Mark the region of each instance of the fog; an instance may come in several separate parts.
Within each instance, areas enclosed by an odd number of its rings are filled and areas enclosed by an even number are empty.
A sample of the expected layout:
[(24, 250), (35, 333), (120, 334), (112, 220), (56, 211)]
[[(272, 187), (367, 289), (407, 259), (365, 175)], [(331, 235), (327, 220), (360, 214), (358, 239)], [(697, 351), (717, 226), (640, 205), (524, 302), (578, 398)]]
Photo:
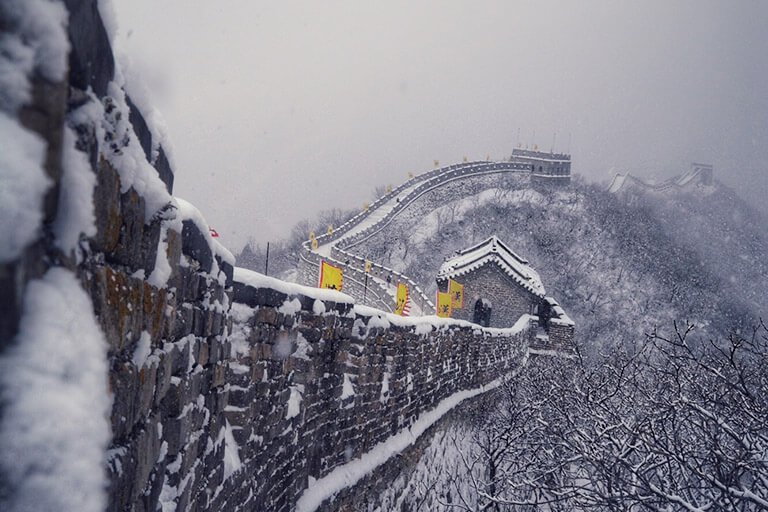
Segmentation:
[(264, 2), (249, 0), (113, 0), (119, 26), (118, 52), (124, 54), (131, 74), (139, 74), (166, 122), (176, 174), (174, 194), (195, 203), (229, 248), (239, 250), (249, 239), (262, 243), (284, 237), (295, 222), (328, 208), (362, 208), (376, 185), (401, 183), (408, 175), (432, 169), (434, 160), (446, 165), (463, 159), (505, 158), (519, 144), (572, 153), (572, 169), (593, 181), (607, 180), (617, 171), (662, 178), (685, 171), (693, 161), (714, 164), (716, 178), (734, 187), (759, 206), (768, 193), (765, 164), (768, 159), (768, 2), (744, 0), (736, 3), (699, 1), (585, 2), (502, 1), (496, 2)]

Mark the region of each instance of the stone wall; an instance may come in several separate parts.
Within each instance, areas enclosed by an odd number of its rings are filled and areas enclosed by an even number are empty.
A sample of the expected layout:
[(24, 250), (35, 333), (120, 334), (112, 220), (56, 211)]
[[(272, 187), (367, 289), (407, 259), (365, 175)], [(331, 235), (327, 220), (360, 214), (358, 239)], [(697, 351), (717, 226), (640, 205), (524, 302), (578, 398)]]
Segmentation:
[(491, 331), (451, 320), (435, 325), (414, 319), (408, 320), (354, 306), (351, 302), (331, 301), (264, 288), (257, 288), (235, 281), (234, 290), (232, 353), (226, 379), (229, 398), (224, 413), (231, 426), (242, 467), (225, 482), (226, 492), (213, 502), (217, 509), (247, 510), (255, 504), (271, 503), (270, 510), (291, 510), (311, 479), (323, 478), (336, 467), (358, 457), (414, 422), (419, 415), (435, 407), (440, 401), (458, 391), (478, 388), (517, 368), (533, 333), (526, 324), (521, 330)]

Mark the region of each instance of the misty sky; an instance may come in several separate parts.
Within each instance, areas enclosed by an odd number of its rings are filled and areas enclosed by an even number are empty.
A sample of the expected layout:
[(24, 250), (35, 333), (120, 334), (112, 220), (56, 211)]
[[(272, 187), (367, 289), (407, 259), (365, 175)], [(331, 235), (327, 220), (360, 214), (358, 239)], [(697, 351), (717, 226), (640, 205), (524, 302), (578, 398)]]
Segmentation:
[(715, 177), (737, 188), (757, 204), (768, 192), (768, 1), (507, 1), (266, 2), (246, 0), (113, 0), (120, 32), (119, 44), (165, 118), (172, 146), (176, 176), (174, 194), (195, 203), (231, 250), (239, 251), (249, 238), (261, 243), (285, 237), (295, 222), (328, 208), (362, 208), (376, 185), (401, 183), (409, 174), (431, 170), (435, 158), (445, 165), (469, 159), (505, 158), (519, 142), (540, 147), (573, 154), (573, 171), (593, 180), (607, 180), (617, 171), (664, 178), (687, 170), (692, 161), (715, 164)]

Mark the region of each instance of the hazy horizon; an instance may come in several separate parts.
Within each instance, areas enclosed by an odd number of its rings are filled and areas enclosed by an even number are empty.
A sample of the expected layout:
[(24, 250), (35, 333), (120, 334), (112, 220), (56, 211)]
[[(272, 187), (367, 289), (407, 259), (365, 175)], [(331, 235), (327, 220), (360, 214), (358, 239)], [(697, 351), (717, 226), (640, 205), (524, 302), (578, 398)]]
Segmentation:
[(520, 143), (573, 154), (573, 171), (592, 181), (608, 180), (616, 171), (663, 178), (686, 171), (693, 161), (714, 164), (716, 179), (734, 187), (757, 205), (768, 192), (765, 164), (768, 159), (768, 65), (767, 4), (757, 1), (733, 4), (694, 1), (626, 3), (604, 2), (393, 2), (372, 5), (349, 2), (271, 4), (233, 0), (222, 3), (173, 0), (114, 0), (119, 30), (118, 45), (129, 58), (131, 73), (140, 75), (156, 107), (165, 118), (175, 165), (175, 194), (196, 204), (230, 249), (238, 252), (250, 238), (260, 243), (285, 237), (296, 222), (329, 208), (361, 208), (377, 185), (400, 184), (409, 174), (431, 170), (435, 159), (442, 165), (469, 159), (504, 158)]

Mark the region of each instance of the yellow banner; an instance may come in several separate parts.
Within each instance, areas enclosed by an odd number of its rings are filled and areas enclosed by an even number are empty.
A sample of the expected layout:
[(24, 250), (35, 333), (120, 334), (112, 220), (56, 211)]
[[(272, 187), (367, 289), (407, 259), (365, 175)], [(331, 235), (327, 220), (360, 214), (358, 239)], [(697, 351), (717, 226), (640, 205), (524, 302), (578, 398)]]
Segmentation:
[(309, 234), (309, 238), (310, 240), (314, 240), (315, 238), (315, 234), (314, 232), (310, 232)]
[(330, 236), (333, 232), (333, 227), (334, 226), (330, 225), (329, 224), (327, 232)]
[(368, 203), (364, 203), (364, 210), (367, 211), (369, 210), (369, 205)]
[(328, 289), (332, 289), (340, 291), (342, 290), (343, 282), (343, 272), (341, 268), (329, 264), (322, 260), (321, 265), (320, 281), (319, 288)]
[(316, 250), (318, 247), (318, 243), (317, 239), (313, 238), (311, 241), (312, 250)]
[(372, 262), (370, 261), (365, 261), (365, 273), (370, 273), (371, 271), (372, 266)]
[(434, 160), (434, 166), (437, 167), (439, 166), (439, 162), (438, 160)]
[(386, 194), (391, 194), (392, 191), (391, 186), (388, 185), (386, 188)]
[(463, 156), (463, 162), (467, 162), (468, 160), (469, 159), (465, 156)]
[(449, 292), (451, 296), (451, 309), (464, 309), (464, 292), (463, 290), (464, 286), (453, 280), (449, 278)]
[(402, 283), (398, 283), (396, 298), (396, 303), (395, 314), (403, 316), (408, 316), (409, 310), (409, 293), (407, 285)]
[(437, 291), (437, 316), (440, 317), (447, 318), (451, 317), (452, 312), (451, 303), (451, 295), (447, 293)]
[(414, 176), (413, 172), (409, 172), (408, 174), (409, 178), (409, 180), (413, 179), (414, 177)]

